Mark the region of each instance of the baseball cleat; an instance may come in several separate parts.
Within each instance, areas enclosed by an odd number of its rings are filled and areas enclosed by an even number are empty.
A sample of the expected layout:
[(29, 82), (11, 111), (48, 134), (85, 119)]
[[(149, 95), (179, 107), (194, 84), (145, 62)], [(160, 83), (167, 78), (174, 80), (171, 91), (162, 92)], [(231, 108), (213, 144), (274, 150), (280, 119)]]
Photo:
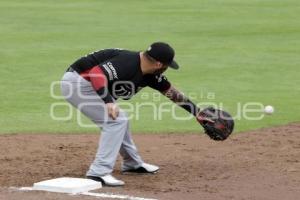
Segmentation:
[(158, 166), (153, 165), (146, 163), (142, 163), (144, 164), (140, 164), (142, 165), (136, 168), (126, 169), (122, 170), (123, 173), (131, 172), (132, 173), (153, 173), (153, 174), (158, 172), (159, 168)]
[(99, 176), (101, 177), (95, 176), (87, 176), (87, 178), (92, 180), (100, 182), (105, 186), (113, 186), (111, 187), (118, 186), (123, 186), (125, 183), (123, 181), (119, 180), (112, 176), (113, 175), (107, 174), (109, 175)]

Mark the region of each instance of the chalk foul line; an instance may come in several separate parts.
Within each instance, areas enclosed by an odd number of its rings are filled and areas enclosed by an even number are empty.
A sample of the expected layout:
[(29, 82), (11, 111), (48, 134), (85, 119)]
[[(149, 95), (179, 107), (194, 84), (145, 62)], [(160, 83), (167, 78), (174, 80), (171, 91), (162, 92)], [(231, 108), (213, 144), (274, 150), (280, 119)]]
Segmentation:
[[(86, 192), (80, 192), (82, 193), (77, 193), (73, 194), (67, 193), (66, 194), (74, 195), (78, 195), (91, 196), (98, 198), (108, 198), (117, 199), (134, 200), (156, 200), (158, 199), (148, 198), (138, 197), (127, 195), (112, 194), (108, 193), (104, 193)], [(11, 189), (22, 191), (38, 191), (30, 187), (23, 187), (19, 188), (11, 187)]]

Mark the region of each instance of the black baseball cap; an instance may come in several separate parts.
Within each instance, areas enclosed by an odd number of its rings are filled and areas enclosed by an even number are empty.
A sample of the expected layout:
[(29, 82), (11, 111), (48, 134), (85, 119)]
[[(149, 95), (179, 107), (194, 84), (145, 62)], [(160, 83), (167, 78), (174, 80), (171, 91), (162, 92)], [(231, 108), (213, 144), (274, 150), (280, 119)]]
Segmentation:
[(175, 60), (174, 61), (175, 52), (173, 48), (168, 44), (163, 42), (156, 42), (152, 44), (151, 44), (149, 48), (146, 50), (146, 54), (152, 58), (174, 69), (178, 69), (179, 67), (179, 66)]

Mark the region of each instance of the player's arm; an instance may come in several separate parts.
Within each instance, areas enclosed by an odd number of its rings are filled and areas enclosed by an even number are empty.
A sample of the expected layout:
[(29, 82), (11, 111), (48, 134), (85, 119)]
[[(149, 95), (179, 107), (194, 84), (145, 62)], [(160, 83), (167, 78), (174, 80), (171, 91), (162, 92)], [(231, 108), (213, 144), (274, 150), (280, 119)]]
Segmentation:
[(167, 97), (172, 101), (182, 108), (190, 113), (195, 116), (198, 121), (202, 124), (206, 122), (209, 122), (214, 123), (214, 121), (208, 118), (204, 117), (200, 115), (200, 108), (195, 105), (192, 101), (181, 92), (174, 87), (170, 84), (170, 86), (167, 90), (163, 91), (161, 91), (162, 94)]
[(150, 75), (146, 77), (148, 86), (158, 91), (167, 97), (172, 101), (187, 111), (195, 116), (197, 116), (197, 114), (199, 110), (195, 104), (191, 101), (181, 92), (174, 88), (171, 84), (163, 74), (159, 74), (161, 75)]
[(99, 66), (95, 66), (86, 74), (90, 80), (93, 87), (96, 92), (102, 99), (105, 103), (107, 107), (109, 116), (113, 119), (116, 119), (119, 113), (119, 109), (117, 105), (114, 102), (113, 98), (109, 92), (107, 88), (108, 82), (106, 77), (104, 73), (100, 67)]
[(166, 90), (161, 92), (161, 93), (182, 108), (190, 113), (195, 116), (196, 116), (200, 109), (187, 97), (181, 92), (171, 85), (170, 85), (169, 89)]
[(167, 97), (172, 101), (190, 113), (195, 116), (197, 116), (197, 115), (200, 110), (192, 101), (181, 92), (171, 85), (170, 85), (169, 89), (165, 90), (166, 91), (161, 91), (162, 94)]
[(155, 75), (147, 76), (147, 82), (148, 86), (156, 90), (157, 90), (167, 97), (172, 101), (196, 117), (199, 122), (202, 123), (202, 121), (207, 119), (205, 119), (201, 118), (199, 114), (200, 110), (200, 108), (199, 108), (181, 92), (171, 85), (171, 84), (163, 74), (159, 74), (161, 75)]

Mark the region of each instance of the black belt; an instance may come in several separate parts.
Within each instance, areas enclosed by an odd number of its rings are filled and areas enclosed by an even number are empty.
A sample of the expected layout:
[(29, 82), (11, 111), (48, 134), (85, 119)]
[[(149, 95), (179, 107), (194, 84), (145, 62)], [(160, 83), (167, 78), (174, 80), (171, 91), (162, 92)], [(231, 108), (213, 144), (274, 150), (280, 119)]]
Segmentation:
[(71, 67), (70, 67), (65, 71), (68, 72), (74, 72), (75, 70)]

